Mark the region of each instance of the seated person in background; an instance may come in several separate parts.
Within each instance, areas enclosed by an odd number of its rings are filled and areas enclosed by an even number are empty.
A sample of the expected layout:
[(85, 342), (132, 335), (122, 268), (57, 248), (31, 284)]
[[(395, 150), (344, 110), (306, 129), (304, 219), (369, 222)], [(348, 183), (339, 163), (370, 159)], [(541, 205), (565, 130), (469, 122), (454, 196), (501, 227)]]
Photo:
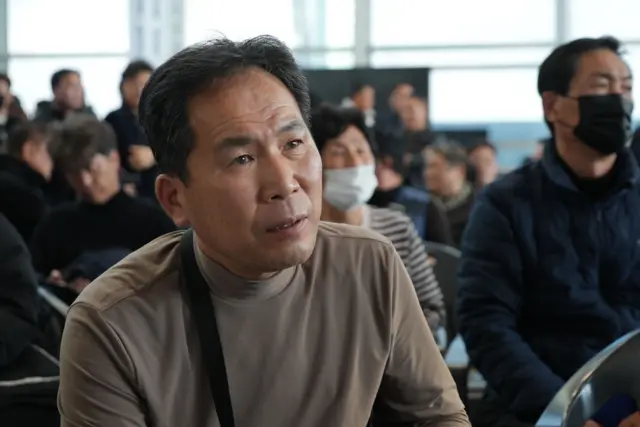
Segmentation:
[(353, 87), (352, 93), (350, 97), (343, 100), (342, 107), (347, 108), (353, 108), (359, 111), (364, 115), (366, 128), (374, 128), (376, 121), (376, 114), (375, 107), (376, 93), (375, 88), (369, 84), (356, 83)]
[(53, 121), (64, 121), (70, 114), (79, 113), (95, 116), (93, 109), (85, 104), (85, 95), (80, 74), (78, 71), (67, 69), (62, 69), (55, 72), (51, 78), (51, 86), (53, 94), (53, 101), (42, 101), (37, 104), (34, 120), (47, 123)]
[(580, 367), (617, 338), (640, 327), (640, 170), (627, 145), (631, 137), (632, 97), (632, 73), (621, 56), (621, 45), (615, 38), (579, 39), (557, 47), (539, 68), (538, 85), (546, 120), (555, 139), (546, 143), (542, 159), (508, 174), (486, 188), (479, 197), (464, 236), (459, 274), (458, 315), (460, 327), (471, 361), (488, 382), (488, 388), (473, 425), (478, 427), (512, 425), (514, 419), (533, 424), (561, 387)]
[(434, 136), (429, 127), (429, 112), (427, 102), (425, 99), (413, 96), (407, 102), (403, 103), (399, 111), (402, 122), (404, 126), (404, 132), (401, 137), (403, 156), (403, 167), (407, 168), (406, 184), (421, 188), (424, 186), (423, 175), (424, 162), (421, 153), (425, 148), (433, 143)]
[(30, 241), (33, 231), (48, 210), (43, 191), (46, 183), (50, 178), (53, 166), (53, 161), (49, 152), (49, 146), (53, 134), (50, 125), (26, 122), (14, 128), (9, 137), (7, 144), (7, 153), (0, 156), (0, 210), (16, 228), (26, 242)]
[(108, 124), (92, 119), (70, 122), (61, 132), (56, 158), (74, 190), (80, 195), (81, 201), (73, 202), (56, 207), (45, 217), (36, 230), (31, 244), (35, 267), (41, 273), (60, 282), (62, 272), (84, 252), (117, 248), (122, 248), (133, 251), (158, 237), (175, 229), (173, 222), (159, 208), (145, 200), (133, 198), (122, 191), (119, 173), (120, 165), (115, 134)]
[(6, 367), (16, 360), (25, 349), (40, 338), (40, 333), (38, 329), (38, 306), (37, 279), (31, 263), (31, 259), (27, 246), (17, 231), (5, 216), (0, 213), (0, 367)]
[(142, 91), (154, 68), (145, 61), (137, 60), (129, 64), (123, 72), (120, 88), (123, 103), (120, 108), (108, 114), (104, 120), (114, 128), (118, 141), (118, 149), (122, 167), (131, 175), (138, 177), (137, 194), (143, 197), (155, 200), (155, 181), (157, 174), (157, 169), (154, 158), (143, 131), (139, 124), (137, 116), (139, 99)]
[(409, 186), (403, 185), (404, 177), (402, 163), (402, 154), (398, 145), (386, 144), (381, 144), (381, 150), (378, 155), (379, 159), (376, 166), (376, 174), (378, 182), (378, 186), (368, 204), (383, 208), (399, 206), (412, 221), (418, 233), (423, 240), (449, 245), (453, 244), (449, 222), (443, 205), (438, 199), (433, 197), (425, 190)]
[(405, 129), (405, 126), (401, 118), (400, 113), (407, 105), (410, 101), (414, 92), (414, 87), (407, 83), (399, 83), (393, 90), (388, 99), (390, 111), (388, 115), (381, 117), (378, 121), (377, 126), (383, 134), (390, 134), (396, 137), (402, 135)]
[(469, 164), (474, 168), (475, 176), (475, 184), (478, 188), (482, 188), (489, 184), (498, 178), (499, 174), (499, 169), (497, 161), (497, 150), (494, 145), (487, 141), (483, 141), (471, 147), (468, 152)]
[(449, 141), (442, 141), (424, 150), (425, 166), (424, 180), (427, 188), (433, 196), (439, 198), (443, 205), (451, 227), (454, 246), (459, 247), (468, 218), (476, 197), (476, 191), (471, 183), (467, 179), (468, 158), (465, 149), (456, 143)]
[(7, 139), (9, 133), (19, 124), (27, 121), (27, 117), (22, 108), (18, 99), (11, 93), (11, 81), (7, 74), (3, 73), (0, 73), (0, 148), (2, 148)]
[(443, 296), (429, 262), (424, 245), (408, 217), (397, 211), (369, 206), (365, 203), (370, 199), (377, 185), (375, 170), (375, 162), (362, 113), (354, 109), (338, 108), (326, 105), (313, 112), (311, 120), (312, 134), (321, 156), (324, 170), (324, 183), (323, 206), (321, 220), (367, 227), (387, 237), (393, 244), (403, 261), (415, 288), (423, 311), (433, 331), (444, 324), (445, 313)]

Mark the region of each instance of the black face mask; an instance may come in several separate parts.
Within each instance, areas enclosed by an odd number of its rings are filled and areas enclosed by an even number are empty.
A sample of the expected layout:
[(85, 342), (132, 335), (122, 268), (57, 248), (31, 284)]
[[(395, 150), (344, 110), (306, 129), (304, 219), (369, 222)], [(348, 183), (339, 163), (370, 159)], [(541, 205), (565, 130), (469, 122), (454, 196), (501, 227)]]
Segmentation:
[(624, 149), (631, 140), (632, 136), (631, 117), (633, 109), (633, 102), (616, 93), (609, 95), (595, 95), (581, 96), (577, 98), (579, 104), (580, 118), (578, 125), (574, 128), (574, 135), (588, 146), (605, 155), (616, 153)]

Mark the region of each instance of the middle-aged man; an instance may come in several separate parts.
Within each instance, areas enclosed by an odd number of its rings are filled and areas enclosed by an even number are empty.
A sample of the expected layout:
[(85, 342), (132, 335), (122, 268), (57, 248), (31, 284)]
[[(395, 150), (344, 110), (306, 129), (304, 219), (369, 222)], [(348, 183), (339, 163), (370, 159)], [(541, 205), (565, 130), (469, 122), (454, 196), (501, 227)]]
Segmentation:
[[(640, 326), (640, 173), (635, 160), (626, 147), (631, 138), (632, 88), (631, 70), (620, 55), (620, 43), (614, 38), (580, 39), (557, 47), (540, 66), (538, 82), (545, 118), (554, 136), (545, 146), (542, 159), (521, 168), (488, 186), (477, 201), (463, 239), (458, 312), (461, 332), (473, 364), (487, 380), (488, 390), (473, 426), (513, 426), (517, 422), (534, 423), (562, 385), (585, 363), (614, 340)], [(624, 422), (623, 426), (639, 426), (637, 415)]]
[[(161, 237), (124, 260), (86, 288), (69, 312), (62, 343), (60, 405), (63, 426), (211, 426), (346, 427), (365, 426), (373, 411), (375, 422), (416, 426), (470, 426), (454, 383), (431, 334), (402, 261), (388, 241), (362, 227), (320, 223), (322, 168), (320, 157), (308, 130), (309, 96), (306, 81), (288, 49), (274, 38), (264, 36), (237, 43), (223, 39), (185, 49), (156, 70), (143, 92), (139, 114), (161, 171), (155, 187), (160, 203), (179, 226), (191, 226), (195, 234), (178, 232)], [(205, 293), (201, 300), (193, 297), (194, 288)]]

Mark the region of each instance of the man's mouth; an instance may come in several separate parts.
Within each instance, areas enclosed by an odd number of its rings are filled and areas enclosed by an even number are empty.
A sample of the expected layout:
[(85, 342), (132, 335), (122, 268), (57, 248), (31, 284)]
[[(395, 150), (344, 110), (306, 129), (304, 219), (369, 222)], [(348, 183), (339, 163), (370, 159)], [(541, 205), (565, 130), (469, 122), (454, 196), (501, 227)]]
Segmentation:
[(269, 232), (279, 232), (299, 225), (302, 221), (306, 220), (307, 216), (305, 214), (300, 216), (292, 217), (266, 230)]

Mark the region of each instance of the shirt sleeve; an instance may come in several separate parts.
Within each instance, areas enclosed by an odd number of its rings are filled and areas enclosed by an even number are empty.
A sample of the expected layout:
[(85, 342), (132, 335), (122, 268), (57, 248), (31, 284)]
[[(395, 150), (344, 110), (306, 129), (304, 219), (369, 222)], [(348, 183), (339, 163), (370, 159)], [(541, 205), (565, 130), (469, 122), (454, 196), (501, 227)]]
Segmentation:
[(471, 427), (453, 379), (442, 357), (425, 319), (415, 294), (412, 283), (398, 255), (394, 251), (389, 256), (389, 284), (391, 288), (391, 323), (392, 345), (376, 402), (375, 419), (385, 425), (399, 423), (403, 425), (418, 427), (434, 426), (443, 427)]
[(408, 221), (405, 238), (408, 243), (409, 251), (408, 256), (404, 263), (408, 272), (416, 292), (420, 306), (432, 330), (435, 330), (443, 324), (446, 316), (445, 311), (444, 298), (435, 275), (432, 267), (429, 263), (428, 256), (424, 244), (412, 224)]
[(58, 401), (62, 427), (89, 427), (98, 426), (121, 427), (146, 427), (143, 403), (135, 388), (134, 366), (124, 346), (115, 331), (96, 309), (86, 304), (79, 303), (73, 306), (69, 311), (64, 330), (61, 349), (60, 382)]

